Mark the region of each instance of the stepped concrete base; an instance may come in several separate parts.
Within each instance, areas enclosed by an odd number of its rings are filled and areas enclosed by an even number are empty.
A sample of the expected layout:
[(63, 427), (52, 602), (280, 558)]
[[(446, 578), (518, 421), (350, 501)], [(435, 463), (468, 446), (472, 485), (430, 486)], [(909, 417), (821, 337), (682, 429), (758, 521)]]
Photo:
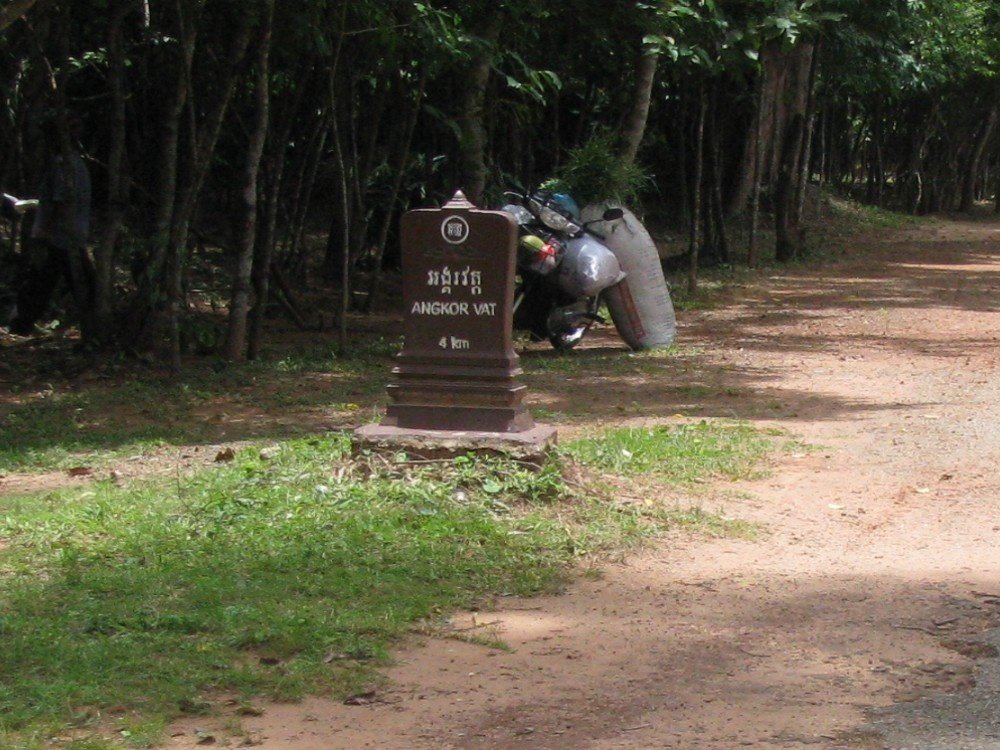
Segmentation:
[(379, 453), (404, 451), (412, 457), (423, 460), (443, 459), (471, 453), (479, 453), (502, 456), (539, 464), (555, 444), (557, 437), (556, 428), (550, 425), (538, 424), (526, 431), (501, 433), (495, 432), (424, 430), (377, 424), (369, 424), (356, 429), (353, 435), (353, 449), (355, 453), (367, 450)]

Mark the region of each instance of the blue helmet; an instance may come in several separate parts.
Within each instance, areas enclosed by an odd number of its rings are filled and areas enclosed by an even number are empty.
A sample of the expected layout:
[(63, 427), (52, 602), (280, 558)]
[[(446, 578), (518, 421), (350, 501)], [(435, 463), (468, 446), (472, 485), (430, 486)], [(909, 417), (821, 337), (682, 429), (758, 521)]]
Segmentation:
[(581, 217), (581, 209), (573, 198), (569, 195), (565, 193), (555, 193), (551, 195), (551, 200), (567, 211), (574, 220), (579, 221)]

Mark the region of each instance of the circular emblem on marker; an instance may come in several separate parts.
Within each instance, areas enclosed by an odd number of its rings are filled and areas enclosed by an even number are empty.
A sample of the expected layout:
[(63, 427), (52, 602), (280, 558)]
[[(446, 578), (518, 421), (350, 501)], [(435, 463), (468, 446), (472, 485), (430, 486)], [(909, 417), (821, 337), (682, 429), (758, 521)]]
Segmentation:
[(465, 219), (459, 216), (450, 216), (445, 219), (441, 226), (441, 233), (444, 240), (451, 244), (460, 244), (466, 241), (470, 233), (469, 225)]

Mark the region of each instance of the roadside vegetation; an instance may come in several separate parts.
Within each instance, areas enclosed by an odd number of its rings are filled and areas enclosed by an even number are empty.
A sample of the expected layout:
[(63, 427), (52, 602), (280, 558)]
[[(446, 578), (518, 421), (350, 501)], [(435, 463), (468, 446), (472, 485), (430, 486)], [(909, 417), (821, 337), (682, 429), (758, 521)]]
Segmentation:
[[(399, 218), (407, 210), (444, 203), (460, 188), (476, 205), (500, 207), (504, 191), (555, 183), (584, 203), (617, 197), (645, 210), (676, 236), (688, 286), (696, 291), (704, 267), (794, 262), (814, 251), (803, 231), (810, 191), (820, 188), (876, 206), (924, 216), (998, 201), (1000, 14), (991, 0), (912, 0), (873, 4), (849, 0), (769, 0), (758, 2), (588, 0), (488, 3), (471, 0), (177, 0), (165, 4), (127, 0), (17, 0), (0, 9), (1, 187), (10, 197), (34, 198), (54, 156), (83, 158), (93, 186), (91, 232), (73, 283), (75, 303), (49, 309), (37, 322), (45, 329), (73, 326), (84, 344), (107, 359), (138, 352), (179, 369), (206, 351), (234, 360), (261, 358), (269, 345), (265, 314), (275, 307), (304, 331), (336, 325), (341, 352), (358, 332), (356, 312), (375, 313), (392, 300), (391, 273), (400, 267)], [(12, 213), (18, 202), (4, 198), (0, 218), (11, 241), (0, 243), (0, 325), (38, 333), (13, 315), (18, 283), (31, 254), (30, 217)], [(337, 295), (318, 308), (307, 303), (316, 285), (337, 286)]]
[[(146, 746), (157, 741), (171, 717), (213, 711), (213, 702), (232, 699), (254, 711), (254, 700), (293, 700), (309, 693), (341, 698), (376, 688), (392, 642), (413, 629), (440, 628), (454, 609), (488, 606), (496, 597), (555, 591), (586, 560), (626, 549), (653, 534), (679, 526), (705, 533), (747, 535), (753, 529), (702, 510), (699, 498), (681, 486), (715, 477), (739, 478), (759, 469), (773, 440), (744, 425), (706, 423), (647, 431), (639, 443), (600, 433), (570, 442), (541, 468), (505, 460), (468, 457), (424, 464), (403, 456), (353, 456), (345, 435), (312, 436), (243, 447), (231, 460), (183, 475), (118, 483), (110, 479), (38, 494), (0, 496), (0, 629), (5, 647), (0, 669), (0, 745), (10, 748)], [(618, 472), (636, 475), (683, 464), (686, 473), (652, 476), (642, 503), (617, 501), (606, 490)], [(605, 445), (634, 461), (631, 465), (608, 460)]]

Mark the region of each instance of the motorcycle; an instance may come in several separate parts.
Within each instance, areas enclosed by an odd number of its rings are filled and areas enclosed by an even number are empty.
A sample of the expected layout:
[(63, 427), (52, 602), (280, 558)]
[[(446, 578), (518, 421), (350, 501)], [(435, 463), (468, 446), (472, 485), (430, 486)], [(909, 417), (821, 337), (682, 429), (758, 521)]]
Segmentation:
[(569, 350), (577, 345), (595, 322), (606, 323), (600, 312), (604, 292), (624, 282), (625, 274), (615, 254), (603, 244), (603, 236), (590, 227), (597, 222), (616, 222), (624, 216), (621, 208), (607, 208), (599, 218), (588, 222), (581, 221), (579, 208), (568, 195), (544, 191), (536, 191), (528, 194), (505, 193), (517, 201), (501, 208), (515, 217), (519, 228), (517, 263), (518, 277), (514, 301), (514, 328), (527, 331), (535, 341), (548, 340), (556, 350)]

